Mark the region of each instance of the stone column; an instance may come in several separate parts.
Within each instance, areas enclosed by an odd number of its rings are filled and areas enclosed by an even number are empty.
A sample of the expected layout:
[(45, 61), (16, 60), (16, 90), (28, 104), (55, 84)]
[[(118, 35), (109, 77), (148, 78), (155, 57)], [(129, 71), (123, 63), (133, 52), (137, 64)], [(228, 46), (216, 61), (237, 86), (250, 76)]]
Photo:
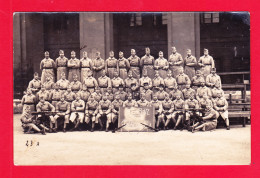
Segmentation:
[(199, 54), (200, 48), (200, 42), (199, 15), (200, 14), (191, 12), (192, 13), (186, 12), (181, 13), (179, 12), (168, 13), (168, 27), (167, 25), (168, 31), (168, 58), (172, 51), (171, 47), (174, 46), (176, 47), (178, 52), (183, 56), (183, 59), (186, 55), (186, 51), (187, 49), (191, 49), (192, 50), (192, 54), (197, 58), (201, 55)]
[(95, 58), (95, 54), (97, 51), (101, 52), (101, 56), (104, 60), (105, 59), (107, 58), (110, 50), (114, 50), (111, 47), (113, 43), (113, 38), (112, 34), (113, 34), (112, 14), (98, 13), (80, 13), (80, 47), (84, 49), (81, 50), (81, 56), (80, 54), (81, 58), (82, 56), (83, 51), (87, 51), (88, 53), (89, 58), (93, 59)]

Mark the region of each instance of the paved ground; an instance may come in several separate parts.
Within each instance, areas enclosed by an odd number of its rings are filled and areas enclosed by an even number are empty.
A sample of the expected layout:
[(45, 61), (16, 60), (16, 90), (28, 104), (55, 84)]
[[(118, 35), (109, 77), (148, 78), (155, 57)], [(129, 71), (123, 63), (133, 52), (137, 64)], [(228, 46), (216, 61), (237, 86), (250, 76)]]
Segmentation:
[[(139, 133), (127, 133), (118, 132), (114, 134), (110, 132), (83, 132), (51, 133), (46, 135), (36, 134), (23, 134), (22, 130), (20, 127), (19, 115), (14, 115), (14, 164), (19, 165), (194, 165), (198, 164), (203, 165), (216, 165), (220, 164), (227, 165), (232, 165), (251, 164), (250, 124), (243, 128), (239, 125), (235, 126), (231, 126), (231, 130), (220, 129), (210, 132), (204, 132), (191, 133), (187, 131), (167, 131)], [(33, 140), (35, 143), (31, 146), (26, 146), (26, 140)], [(39, 146), (35, 145), (39, 142)]]

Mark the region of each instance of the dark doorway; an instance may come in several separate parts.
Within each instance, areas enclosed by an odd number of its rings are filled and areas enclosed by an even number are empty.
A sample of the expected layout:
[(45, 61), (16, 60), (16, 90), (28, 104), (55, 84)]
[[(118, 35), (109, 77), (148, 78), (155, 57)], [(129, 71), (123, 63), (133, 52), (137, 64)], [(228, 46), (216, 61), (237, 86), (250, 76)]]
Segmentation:
[(118, 57), (118, 52), (120, 51), (124, 52), (124, 55), (127, 59), (130, 55), (130, 50), (135, 49), (138, 56), (141, 57), (145, 54), (145, 47), (149, 47), (151, 50), (151, 54), (157, 59), (159, 51), (163, 51), (165, 56), (169, 55), (168, 54), (167, 35), (167, 25), (164, 20), (164, 14), (162, 13), (117, 13), (113, 15), (113, 20), (114, 42), (114, 46), (115, 56)]
[(79, 30), (79, 14), (77, 13), (55, 13), (51, 14), (47, 13), (49, 14), (44, 14), (44, 49), (45, 51), (49, 51), (50, 55), (54, 60), (58, 57), (60, 49), (64, 50), (66, 58), (70, 58), (70, 53), (74, 50), (78, 59), (80, 56), (79, 51), (80, 47)]

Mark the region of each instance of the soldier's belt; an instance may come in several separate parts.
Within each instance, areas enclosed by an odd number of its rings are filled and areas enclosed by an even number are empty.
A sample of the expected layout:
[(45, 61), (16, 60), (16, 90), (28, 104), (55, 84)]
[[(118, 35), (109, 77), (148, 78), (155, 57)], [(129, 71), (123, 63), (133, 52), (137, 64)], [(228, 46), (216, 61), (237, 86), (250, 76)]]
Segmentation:
[(114, 66), (109, 66), (106, 68), (115, 68), (116, 70), (116, 67)]
[(178, 83), (178, 85), (186, 85), (186, 83)]
[(72, 89), (72, 91), (79, 91), (79, 89)]
[(102, 108), (102, 110), (108, 110), (110, 108), (106, 107), (108, 108)]
[(165, 99), (158, 99), (159, 101), (163, 101)]
[(60, 90), (67, 90), (67, 88), (60, 88)]
[(50, 101), (60, 101), (60, 99), (53, 99)]
[(109, 86), (98, 86), (101, 88), (107, 88)]
[(53, 69), (53, 67), (43, 67), (43, 69)]
[(93, 86), (89, 87), (88, 85), (87, 88), (96, 88)]
[(36, 103), (25, 103), (23, 104), (30, 105), (34, 105)]
[(119, 67), (119, 69), (126, 69), (126, 67)]
[(80, 67), (83, 68), (89, 68), (91, 67), (85, 66)]
[(216, 105), (219, 107), (224, 107), (226, 105)]

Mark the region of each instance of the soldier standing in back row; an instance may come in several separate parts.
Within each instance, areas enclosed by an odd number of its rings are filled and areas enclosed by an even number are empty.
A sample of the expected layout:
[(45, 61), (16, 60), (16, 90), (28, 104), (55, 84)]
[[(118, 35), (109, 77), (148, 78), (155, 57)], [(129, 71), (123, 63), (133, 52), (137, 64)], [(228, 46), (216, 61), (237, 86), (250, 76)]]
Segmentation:
[(76, 54), (73, 50), (71, 53), (71, 59), (69, 59), (68, 64), (68, 79), (71, 83), (73, 81), (73, 77), (75, 74), (79, 77), (78, 80), (80, 80), (80, 60), (76, 58)]
[(196, 58), (195, 57), (191, 55), (191, 51), (189, 48), (187, 51), (187, 56), (184, 60), (184, 62), (185, 68), (184, 73), (189, 76), (190, 80), (195, 76), (195, 68), (197, 64)]
[(60, 49), (59, 54), (60, 55), (55, 61), (57, 69), (57, 81), (61, 79), (61, 74), (64, 73), (65, 73), (65, 79), (67, 76), (67, 69), (68, 57), (67, 59), (64, 55), (64, 52), (65, 51), (61, 50)]
[(87, 79), (88, 74), (92, 69), (92, 61), (91, 59), (87, 57), (87, 52), (85, 51), (83, 52), (83, 56), (80, 60), (81, 66), (81, 77), (80, 77), (82, 84), (84, 81), (86, 77)]
[(102, 74), (102, 70), (105, 69), (105, 63), (104, 59), (101, 58), (100, 53), (101, 52), (96, 52), (96, 59), (94, 59), (93, 64), (93, 77), (97, 80)]
[(42, 69), (41, 82), (42, 84), (45, 83), (47, 76), (51, 76), (52, 78), (53, 83), (55, 78), (54, 72), (55, 64), (55, 63), (53, 59), (49, 58), (49, 52), (47, 51), (43, 54), (45, 54), (45, 58), (41, 61), (40, 66), (41, 71)]
[(129, 69), (130, 69), (130, 64), (128, 60), (124, 58), (123, 54), (124, 53), (120, 51), (119, 54), (118, 67), (120, 79), (121, 77), (123, 80), (127, 78), (127, 74)]
[(140, 77), (140, 58), (136, 55), (136, 51), (133, 49), (131, 49), (131, 56), (128, 58), (130, 66), (130, 70), (132, 71), (133, 75), (134, 78), (139, 79)]
[(160, 75), (163, 79), (166, 78), (167, 74), (167, 71), (169, 67), (169, 63), (168, 62), (163, 56), (163, 52), (161, 50), (159, 53), (159, 58), (155, 60), (154, 69), (158, 71)]
[(215, 64), (213, 58), (209, 55), (208, 50), (209, 49), (204, 49), (204, 55), (200, 57), (199, 62), (198, 60), (198, 64), (201, 68), (200, 71), (201, 69), (203, 76), (204, 74), (205, 79), (210, 73), (212, 67), (213, 69), (215, 66)]
[(115, 71), (118, 71), (118, 62), (116, 58), (114, 56), (114, 52), (112, 51), (109, 52), (110, 57), (107, 60), (106, 58), (105, 64), (105, 68), (107, 75), (110, 79), (113, 79), (114, 77)]
[(169, 61), (169, 68), (172, 72), (173, 77), (176, 78), (177, 74), (178, 76), (180, 72), (179, 68), (180, 70), (180, 68), (183, 64), (183, 59), (181, 55), (181, 54), (178, 53), (176, 49), (176, 47), (172, 47), (172, 53), (169, 57), (168, 63)]
[(142, 57), (140, 61), (140, 65), (142, 69), (142, 74), (144, 71), (145, 70), (146, 70), (148, 74), (148, 77), (153, 78), (154, 78), (155, 71), (154, 70), (154, 64), (155, 60), (153, 56), (150, 55), (150, 50), (147, 46), (147, 48), (145, 48), (145, 52), (146, 54)]

